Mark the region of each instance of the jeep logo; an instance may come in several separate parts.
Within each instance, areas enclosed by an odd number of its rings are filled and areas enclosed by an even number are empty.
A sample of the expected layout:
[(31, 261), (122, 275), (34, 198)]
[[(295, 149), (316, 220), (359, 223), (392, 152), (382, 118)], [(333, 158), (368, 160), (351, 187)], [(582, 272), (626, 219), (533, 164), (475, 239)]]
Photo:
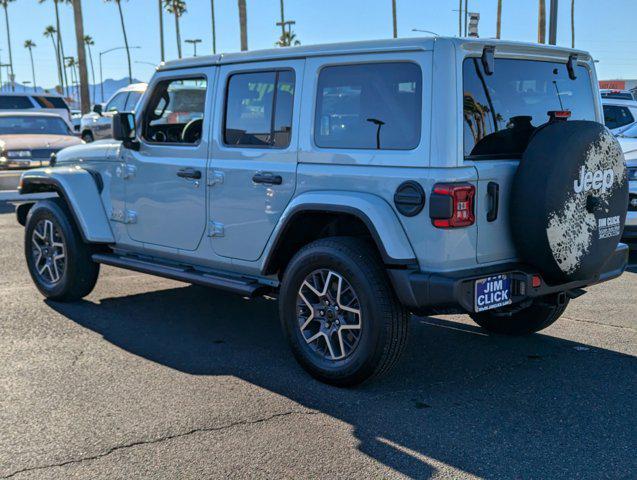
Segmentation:
[(574, 181), (574, 191), (577, 193), (586, 192), (590, 190), (607, 190), (612, 186), (614, 179), (614, 173), (612, 169), (598, 170), (593, 172), (589, 171), (586, 171), (584, 165), (581, 168), (579, 179)]

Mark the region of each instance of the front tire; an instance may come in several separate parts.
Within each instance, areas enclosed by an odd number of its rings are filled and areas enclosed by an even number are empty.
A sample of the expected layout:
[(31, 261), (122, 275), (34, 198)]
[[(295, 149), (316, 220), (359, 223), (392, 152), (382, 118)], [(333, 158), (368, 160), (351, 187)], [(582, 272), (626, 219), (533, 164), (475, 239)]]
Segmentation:
[(535, 333), (546, 328), (555, 322), (564, 312), (568, 304), (568, 299), (562, 304), (557, 304), (539, 299), (528, 307), (520, 311), (502, 312), (494, 311), (470, 314), (471, 318), (479, 325), (486, 330), (493, 333), (518, 336), (527, 335)]
[(365, 241), (347, 237), (332, 237), (313, 242), (302, 249), (292, 258), (284, 273), (279, 299), (280, 316), (283, 328), (296, 359), (311, 375), (323, 382), (339, 386), (351, 386), (387, 372), (395, 365), (405, 346), (409, 327), (409, 314), (399, 302), (388, 279), (381, 260), (375, 250)]
[(25, 254), (30, 275), (39, 291), (48, 299), (58, 301), (73, 301), (81, 299), (93, 290), (99, 274), (99, 265), (91, 260), (92, 248), (84, 242), (65, 204), (59, 198), (36, 203), (28, 213), (25, 228)]

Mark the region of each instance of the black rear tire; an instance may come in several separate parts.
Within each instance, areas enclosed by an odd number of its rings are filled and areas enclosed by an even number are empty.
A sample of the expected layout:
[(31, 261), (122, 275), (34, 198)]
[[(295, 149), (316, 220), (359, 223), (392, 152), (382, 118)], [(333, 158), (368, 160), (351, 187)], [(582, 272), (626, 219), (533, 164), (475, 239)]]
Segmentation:
[(87, 143), (90, 143), (94, 141), (94, 137), (92, 133), (93, 132), (87, 131), (83, 133), (82, 134), (81, 138)]
[(568, 299), (561, 305), (557, 305), (553, 303), (541, 300), (537, 300), (527, 308), (517, 311), (495, 311), (470, 314), (471, 318), (479, 325), (486, 330), (494, 333), (501, 334), (519, 336), (535, 333), (548, 327), (556, 321), (564, 312), (568, 304)]
[[(89, 294), (95, 286), (99, 273), (100, 265), (92, 261), (92, 247), (84, 242), (64, 201), (59, 198), (37, 202), (30, 210), (26, 220), (25, 231), (25, 254), (30, 275), (39, 291), (48, 299), (57, 301), (66, 302), (78, 300)], [(57, 247), (54, 253), (64, 254), (63, 261), (53, 268), (48, 269), (42, 266), (47, 263), (40, 258), (42, 247), (50, 251), (49, 242), (43, 240), (44, 245), (34, 245), (34, 230), (38, 229), (38, 235), (42, 235), (42, 226), (54, 229), (56, 242), (63, 246)], [(43, 230), (48, 237), (48, 230)], [(35, 239), (39, 242), (37, 235)]]
[[(396, 363), (404, 349), (408, 335), (410, 314), (399, 302), (389, 281), (382, 262), (374, 248), (365, 241), (348, 237), (332, 237), (315, 241), (301, 249), (292, 259), (285, 270), (279, 296), (280, 319), (295, 358), (311, 375), (323, 382), (338, 386), (352, 386), (388, 372)], [(303, 318), (304, 305), (300, 303), (301, 291), (307, 279), (317, 272), (328, 272), (324, 285), (330, 283), (330, 273), (336, 285), (347, 285), (344, 290), (349, 292), (335, 295), (341, 300), (332, 303), (336, 306), (336, 315), (343, 323), (336, 327), (333, 350), (328, 350), (328, 340), (320, 338), (310, 344), (307, 339), (313, 335), (301, 329), (312, 310), (320, 319), (311, 321), (315, 332), (327, 325), (329, 312), (320, 317), (318, 309), (308, 308)], [(345, 330), (347, 310), (344, 299), (345, 295), (355, 296), (357, 300), (348, 304), (357, 306), (359, 331)], [(343, 329), (344, 334), (354, 345), (345, 357), (338, 358), (345, 350), (339, 329)], [(321, 341), (325, 344), (321, 355)], [(338, 355), (329, 355), (333, 351)]]

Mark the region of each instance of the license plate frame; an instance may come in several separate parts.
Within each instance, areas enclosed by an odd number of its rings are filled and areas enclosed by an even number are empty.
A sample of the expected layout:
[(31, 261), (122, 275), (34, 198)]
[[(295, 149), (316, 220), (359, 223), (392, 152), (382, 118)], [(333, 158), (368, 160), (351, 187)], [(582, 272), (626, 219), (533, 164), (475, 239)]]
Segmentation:
[(510, 274), (499, 274), (474, 280), (474, 312), (482, 312), (509, 305), (512, 303), (512, 279)]

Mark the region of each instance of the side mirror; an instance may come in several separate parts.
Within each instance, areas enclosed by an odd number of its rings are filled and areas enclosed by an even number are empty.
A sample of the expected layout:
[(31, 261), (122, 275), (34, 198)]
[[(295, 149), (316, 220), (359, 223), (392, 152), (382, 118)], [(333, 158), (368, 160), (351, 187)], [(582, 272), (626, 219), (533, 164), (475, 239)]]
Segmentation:
[(102, 117), (103, 109), (101, 104), (94, 104), (93, 109), (92, 109), (94, 113), (96, 113)]
[(112, 133), (114, 140), (122, 141), (123, 147), (134, 150), (139, 150), (140, 145), (136, 138), (135, 123), (135, 117), (133, 113), (127, 112), (118, 112), (113, 115), (112, 120)]

